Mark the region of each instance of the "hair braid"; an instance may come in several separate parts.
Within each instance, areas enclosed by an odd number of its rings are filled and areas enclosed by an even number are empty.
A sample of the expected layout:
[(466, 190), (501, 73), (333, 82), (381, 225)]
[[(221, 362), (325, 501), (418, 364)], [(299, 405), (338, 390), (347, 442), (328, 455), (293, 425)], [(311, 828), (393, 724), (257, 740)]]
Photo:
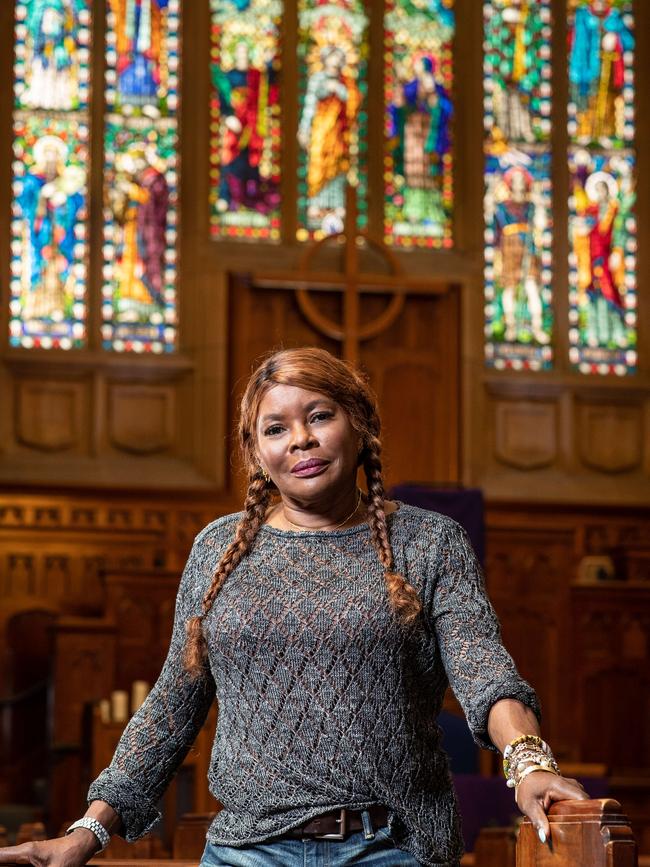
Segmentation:
[(363, 454), (363, 463), (368, 489), (368, 520), (373, 542), (385, 571), (385, 578), (392, 607), (404, 625), (410, 624), (417, 619), (422, 609), (422, 605), (415, 588), (400, 574), (394, 570), (394, 559), (389, 537), (384, 506), (385, 497), (381, 459), (381, 443), (378, 437), (371, 436)]
[(263, 524), (271, 494), (269, 487), (261, 474), (257, 473), (250, 480), (244, 506), (245, 513), (236, 528), (233, 540), (226, 549), (220, 560), (210, 585), (202, 600), (202, 614), (190, 618), (186, 625), (187, 640), (184, 653), (184, 661), (185, 667), (193, 677), (198, 675), (206, 653), (206, 646), (202, 628), (202, 620), (210, 610), (215, 599), (226, 580), (250, 549), (260, 528)]

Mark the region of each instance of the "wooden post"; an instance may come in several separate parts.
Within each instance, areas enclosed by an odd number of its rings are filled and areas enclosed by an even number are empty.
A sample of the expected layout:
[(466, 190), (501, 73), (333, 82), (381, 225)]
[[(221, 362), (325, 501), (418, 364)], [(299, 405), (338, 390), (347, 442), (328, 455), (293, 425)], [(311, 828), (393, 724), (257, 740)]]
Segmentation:
[(551, 833), (549, 842), (541, 845), (535, 829), (529, 820), (525, 819), (521, 826), (517, 844), (517, 867), (593, 867), (637, 867), (637, 846), (627, 818), (618, 802), (612, 799), (562, 801), (554, 804), (549, 811)]

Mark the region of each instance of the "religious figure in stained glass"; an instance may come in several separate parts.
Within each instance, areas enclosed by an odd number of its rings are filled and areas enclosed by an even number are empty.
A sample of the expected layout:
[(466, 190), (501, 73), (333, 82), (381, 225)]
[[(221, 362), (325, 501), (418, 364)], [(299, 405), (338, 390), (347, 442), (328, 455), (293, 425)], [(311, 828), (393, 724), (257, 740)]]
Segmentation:
[(622, 10), (631, 3), (614, 0), (573, 0), (574, 10), (569, 29), (570, 52), (569, 58), (570, 110), (573, 120), (570, 130), (573, 140), (580, 145), (599, 142), (605, 146), (615, 143), (622, 144), (624, 140), (632, 137), (633, 128), (627, 107), (631, 107), (631, 89), (626, 89), (626, 68), (631, 65), (629, 58), (634, 48), (634, 38)]
[(84, 142), (87, 131), (73, 122), (32, 119), (15, 125), (14, 152), (22, 167), (15, 182), (16, 196), (13, 207), (12, 233), (17, 257), (12, 265), (12, 345), (34, 345), (35, 340), (63, 340), (62, 348), (69, 348), (84, 335), (85, 222), (87, 201), (86, 178), (87, 149)]
[(348, 0), (314, 6), (312, 0), (302, 0), (300, 15), (300, 25), (303, 32), (302, 44), (305, 51), (306, 75), (298, 132), (298, 140), (302, 153), (301, 164), (305, 195), (301, 196), (299, 222), (315, 237), (343, 230), (345, 215), (345, 188), (352, 175), (356, 181), (359, 164), (359, 122), (364, 96), (358, 78), (365, 73), (365, 59), (361, 69), (363, 42), (367, 20), (361, 2)]
[(105, 303), (105, 319), (110, 320), (117, 334), (122, 334), (124, 342), (143, 341), (148, 344), (165, 342), (165, 327), (174, 321), (173, 304), (168, 313), (167, 296), (167, 268), (170, 227), (168, 223), (175, 191), (167, 178), (175, 163), (175, 134), (160, 135), (152, 129), (135, 132), (114, 126), (108, 129), (108, 149), (105, 186), (106, 218), (105, 232), (107, 260), (104, 271), (112, 303)]
[(319, 226), (330, 217), (328, 225), (337, 232), (343, 228), (346, 174), (350, 166), (349, 153), (350, 139), (360, 101), (360, 95), (354, 80), (344, 74), (345, 52), (334, 44), (321, 48), (320, 57), (321, 68), (310, 74), (297, 138), (307, 154), (308, 220), (313, 225)]
[(572, 161), (571, 237), (572, 245), (571, 274), (573, 289), (574, 328), (571, 343), (583, 348), (574, 359), (612, 365), (635, 361), (625, 350), (633, 349), (636, 339), (634, 327), (635, 319), (634, 273), (635, 223), (632, 213), (635, 200), (632, 160), (616, 155), (610, 157), (578, 151)]
[(148, 312), (162, 301), (162, 278), (164, 262), (166, 215), (168, 200), (168, 189), (164, 174), (156, 164), (158, 160), (149, 148), (137, 146), (118, 155), (115, 162), (116, 172), (108, 193), (116, 231), (115, 277), (117, 308), (117, 318), (122, 321), (137, 318), (142, 311)]
[(87, 66), (88, 20), (88, 0), (28, 0), (20, 5), (25, 32), (22, 40), (24, 44), (24, 79), (16, 89), (16, 103), (18, 108), (70, 111), (80, 107), (87, 97), (87, 72), (83, 67)]
[(483, 7), (485, 52), (484, 60), (485, 196), (485, 327), (487, 364), (499, 368), (548, 370), (552, 364), (552, 223), (550, 193), (550, 137), (551, 127), (550, 0), (486, 0)]
[(502, 286), (501, 299), (505, 329), (505, 341), (517, 340), (518, 320), (518, 307), (527, 305), (532, 339), (541, 344), (549, 343), (549, 337), (542, 327), (541, 272), (538, 235), (545, 228), (544, 210), (533, 200), (533, 178), (528, 170), (520, 166), (513, 166), (504, 173), (503, 182), (507, 190), (507, 197), (496, 203), (494, 217), (494, 231), (497, 254), (495, 258), (495, 269), (499, 275), (497, 279)]
[(67, 164), (68, 148), (62, 139), (55, 135), (44, 135), (33, 144), (34, 165), (25, 173), (21, 194), (17, 198), (24, 217), (24, 239), (25, 245), (23, 283), (25, 292), (23, 313), (26, 318), (63, 318), (66, 304), (72, 302), (74, 285), (75, 239), (74, 229), (78, 215), (85, 204), (86, 171), (81, 165)]
[(108, 0), (112, 14), (112, 29), (116, 36), (115, 42), (117, 82), (115, 107), (125, 112), (136, 107), (151, 116), (166, 112), (167, 70), (163, 57), (168, 51), (165, 17), (170, 0)]
[(279, 175), (279, 110), (278, 22), (282, 9), (277, 0), (213, 0), (213, 54), (211, 73), (214, 94), (212, 114), (217, 131), (213, 136), (213, 214), (211, 220), (214, 234), (244, 234), (249, 237), (279, 237), (280, 180)]
[(451, 144), (450, 123), (453, 111), (450, 95), (452, 81), (451, 68), (451, 46), (454, 29), (454, 17), (450, 2), (424, 5), (406, 0), (395, 0), (389, 5), (385, 20), (389, 79), (387, 101), (386, 223), (386, 241), (398, 244), (446, 242), (451, 245)]
[(550, 68), (547, 62), (550, 56), (548, 19), (549, 11), (547, 2), (533, 3), (528, 0), (493, 0), (484, 5), (486, 53), (485, 58), (486, 70), (490, 75), (490, 86), (494, 124), (492, 135), (510, 142), (532, 143), (537, 140), (547, 139), (550, 128), (548, 117), (550, 107), (545, 99), (550, 93)]
[(177, 131), (180, 0), (108, 0), (107, 16), (106, 117), (104, 144), (105, 151), (102, 334), (104, 348), (120, 352), (169, 352), (175, 350), (176, 334), (177, 159)]
[(488, 346), (488, 358), (498, 366), (511, 366), (534, 369), (546, 368), (550, 360), (550, 343), (552, 319), (550, 305), (551, 254), (550, 245), (549, 155), (511, 151), (498, 157), (488, 158), (487, 187), (485, 202), (486, 237), (486, 335), (491, 342)]

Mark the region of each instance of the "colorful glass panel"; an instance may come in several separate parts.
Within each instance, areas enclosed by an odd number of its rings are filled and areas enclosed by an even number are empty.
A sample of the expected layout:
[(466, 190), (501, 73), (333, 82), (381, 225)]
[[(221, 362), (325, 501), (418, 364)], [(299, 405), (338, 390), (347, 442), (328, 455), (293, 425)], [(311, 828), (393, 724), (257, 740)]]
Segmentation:
[(177, 132), (180, 0), (110, 0), (107, 16), (107, 113), (105, 129), (104, 213), (102, 328), (103, 348), (121, 352), (170, 352), (176, 350), (177, 328), (176, 296), (178, 227)]
[(551, 98), (550, 1), (491, 0), (483, 5), (485, 48), (484, 62), (485, 194), (485, 352), (487, 365), (499, 369), (532, 370), (549, 369), (552, 365), (552, 227), (550, 166)]
[(454, 28), (453, 0), (434, 0), (422, 8), (408, 0), (387, 0), (384, 23), (385, 31), (386, 147), (384, 178), (385, 186), (385, 239), (387, 243), (402, 246), (452, 247), (452, 208), (453, 204), (451, 132), (453, 67), (452, 62), (452, 47)]
[(9, 329), (10, 346), (69, 349), (83, 346), (86, 340), (87, 202), (87, 172), (89, 156), (88, 102), (90, 81), (89, 58), (91, 17), (88, 0), (18, 0), (15, 9), (14, 115), (13, 130), (13, 191), (11, 233), (11, 291)]
[(17, 118), (14, 125), (14, 173), (12, 215), (12, 237), (10, 346), (70, 349), (83, 345), (85, 337), (86, 251), (88, 128), (72, 119), (37, 116), (31, 118)]
[(548, 153), (505, 152), (502, 157), (488, 158), (486, 166), (485, 227), (485, 245), (486, 355), (489, 363), (499, 369), (509, 368), (539, 370), (549, 366), (552, 356), (549, 339), (552, 323), (551, 296), (552, 258), (550, 157)]
[(298, 133), (299, 155), (298, 184), (298, 225), (297, 236), (299, 240), (317, 239), (343, 230), (345, 218), (345, 193), (348, 182), (357, 186), (358, 224), (362, 230), (367, 224), (367, 182), (366, 169), (368, 18), (363, 0), (331, 0), (325, 4), (318, 0), (298, 0), (299, 30), (298, 53), (300, 72), (300, 103)]
[(570, 97), (568, 109), (569, 163), (571, 194), (569, 202), (570, 278), (569, 301), (569, 360), (582, 373), (626, 375), (635, 372), (637, 333), (636, 253), (634, 118), (634, 23), (631, 0), (602, 0), (589, 2), (571, 0), (569, 23), (569, 71)]
[(143, 114), (151, 118), (174, 115), (178, 106), (178, 80), (179, 58), (178, 28), (179, 0), (108, 0), (106, 70), (106, 102), (109, 110), (127, 116)]
[(568, 129), (571, 142), (581, 146), (599, 145), (605, 148), (619, 148), (634, 141), (634, 46), (632, 0), (570, 0), (571, 13), (569, 21), (569, 118)]
[(89, 92), (89, 65), (90, 19), (89, 0), (18, 0), (15, 12), (15, 47), (14, 92), (16, 109), (55, 111), (78, 111), (87, 109)]
[(279, 72), (279, 29), (282, 13), (282, 0), (211, 0), (212, 23), (211, 40), (211, 165), (210, 220), (213, 237), (245, 239), (280, 239), (280, 152), (281, 144)]
[(635, 192), (635, 161), (631, 153), (601, 154), (579, 149), (570, 155), (572, 194), (570, 198), (570, 257), (569, 330), (570, 360), (581, 372), (624, 375), (634, 371), (637, 359), (636, 348), (636, 221), (634, 216)]
[(103, 325), (102, 330), (105, 346), (116, 351), (172, 351), (175, 347), (176, 325), (176, 273), (177, 209), (176, 130), (173, 126), (164, 131), (160, 125), (123, 126), (118, 123), (109, 123), (106, 130), (104, 254)]

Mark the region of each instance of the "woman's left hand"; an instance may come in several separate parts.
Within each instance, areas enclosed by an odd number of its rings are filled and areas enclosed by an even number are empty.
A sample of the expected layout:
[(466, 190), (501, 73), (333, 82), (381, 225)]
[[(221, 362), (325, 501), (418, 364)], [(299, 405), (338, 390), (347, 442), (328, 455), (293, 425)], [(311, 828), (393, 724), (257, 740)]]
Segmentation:
[(566, 778), (544, 771), (536, 771), (527, 775), (516, 789), (515, 798), (518, 808), (531, 820), (537, 831), (540, 841), (544, 844), (550, 836), (550, 825), (546, 814), (553, 802), (564, 800), (580, 800), (589, 798), (582, 785), (574, 779)]

